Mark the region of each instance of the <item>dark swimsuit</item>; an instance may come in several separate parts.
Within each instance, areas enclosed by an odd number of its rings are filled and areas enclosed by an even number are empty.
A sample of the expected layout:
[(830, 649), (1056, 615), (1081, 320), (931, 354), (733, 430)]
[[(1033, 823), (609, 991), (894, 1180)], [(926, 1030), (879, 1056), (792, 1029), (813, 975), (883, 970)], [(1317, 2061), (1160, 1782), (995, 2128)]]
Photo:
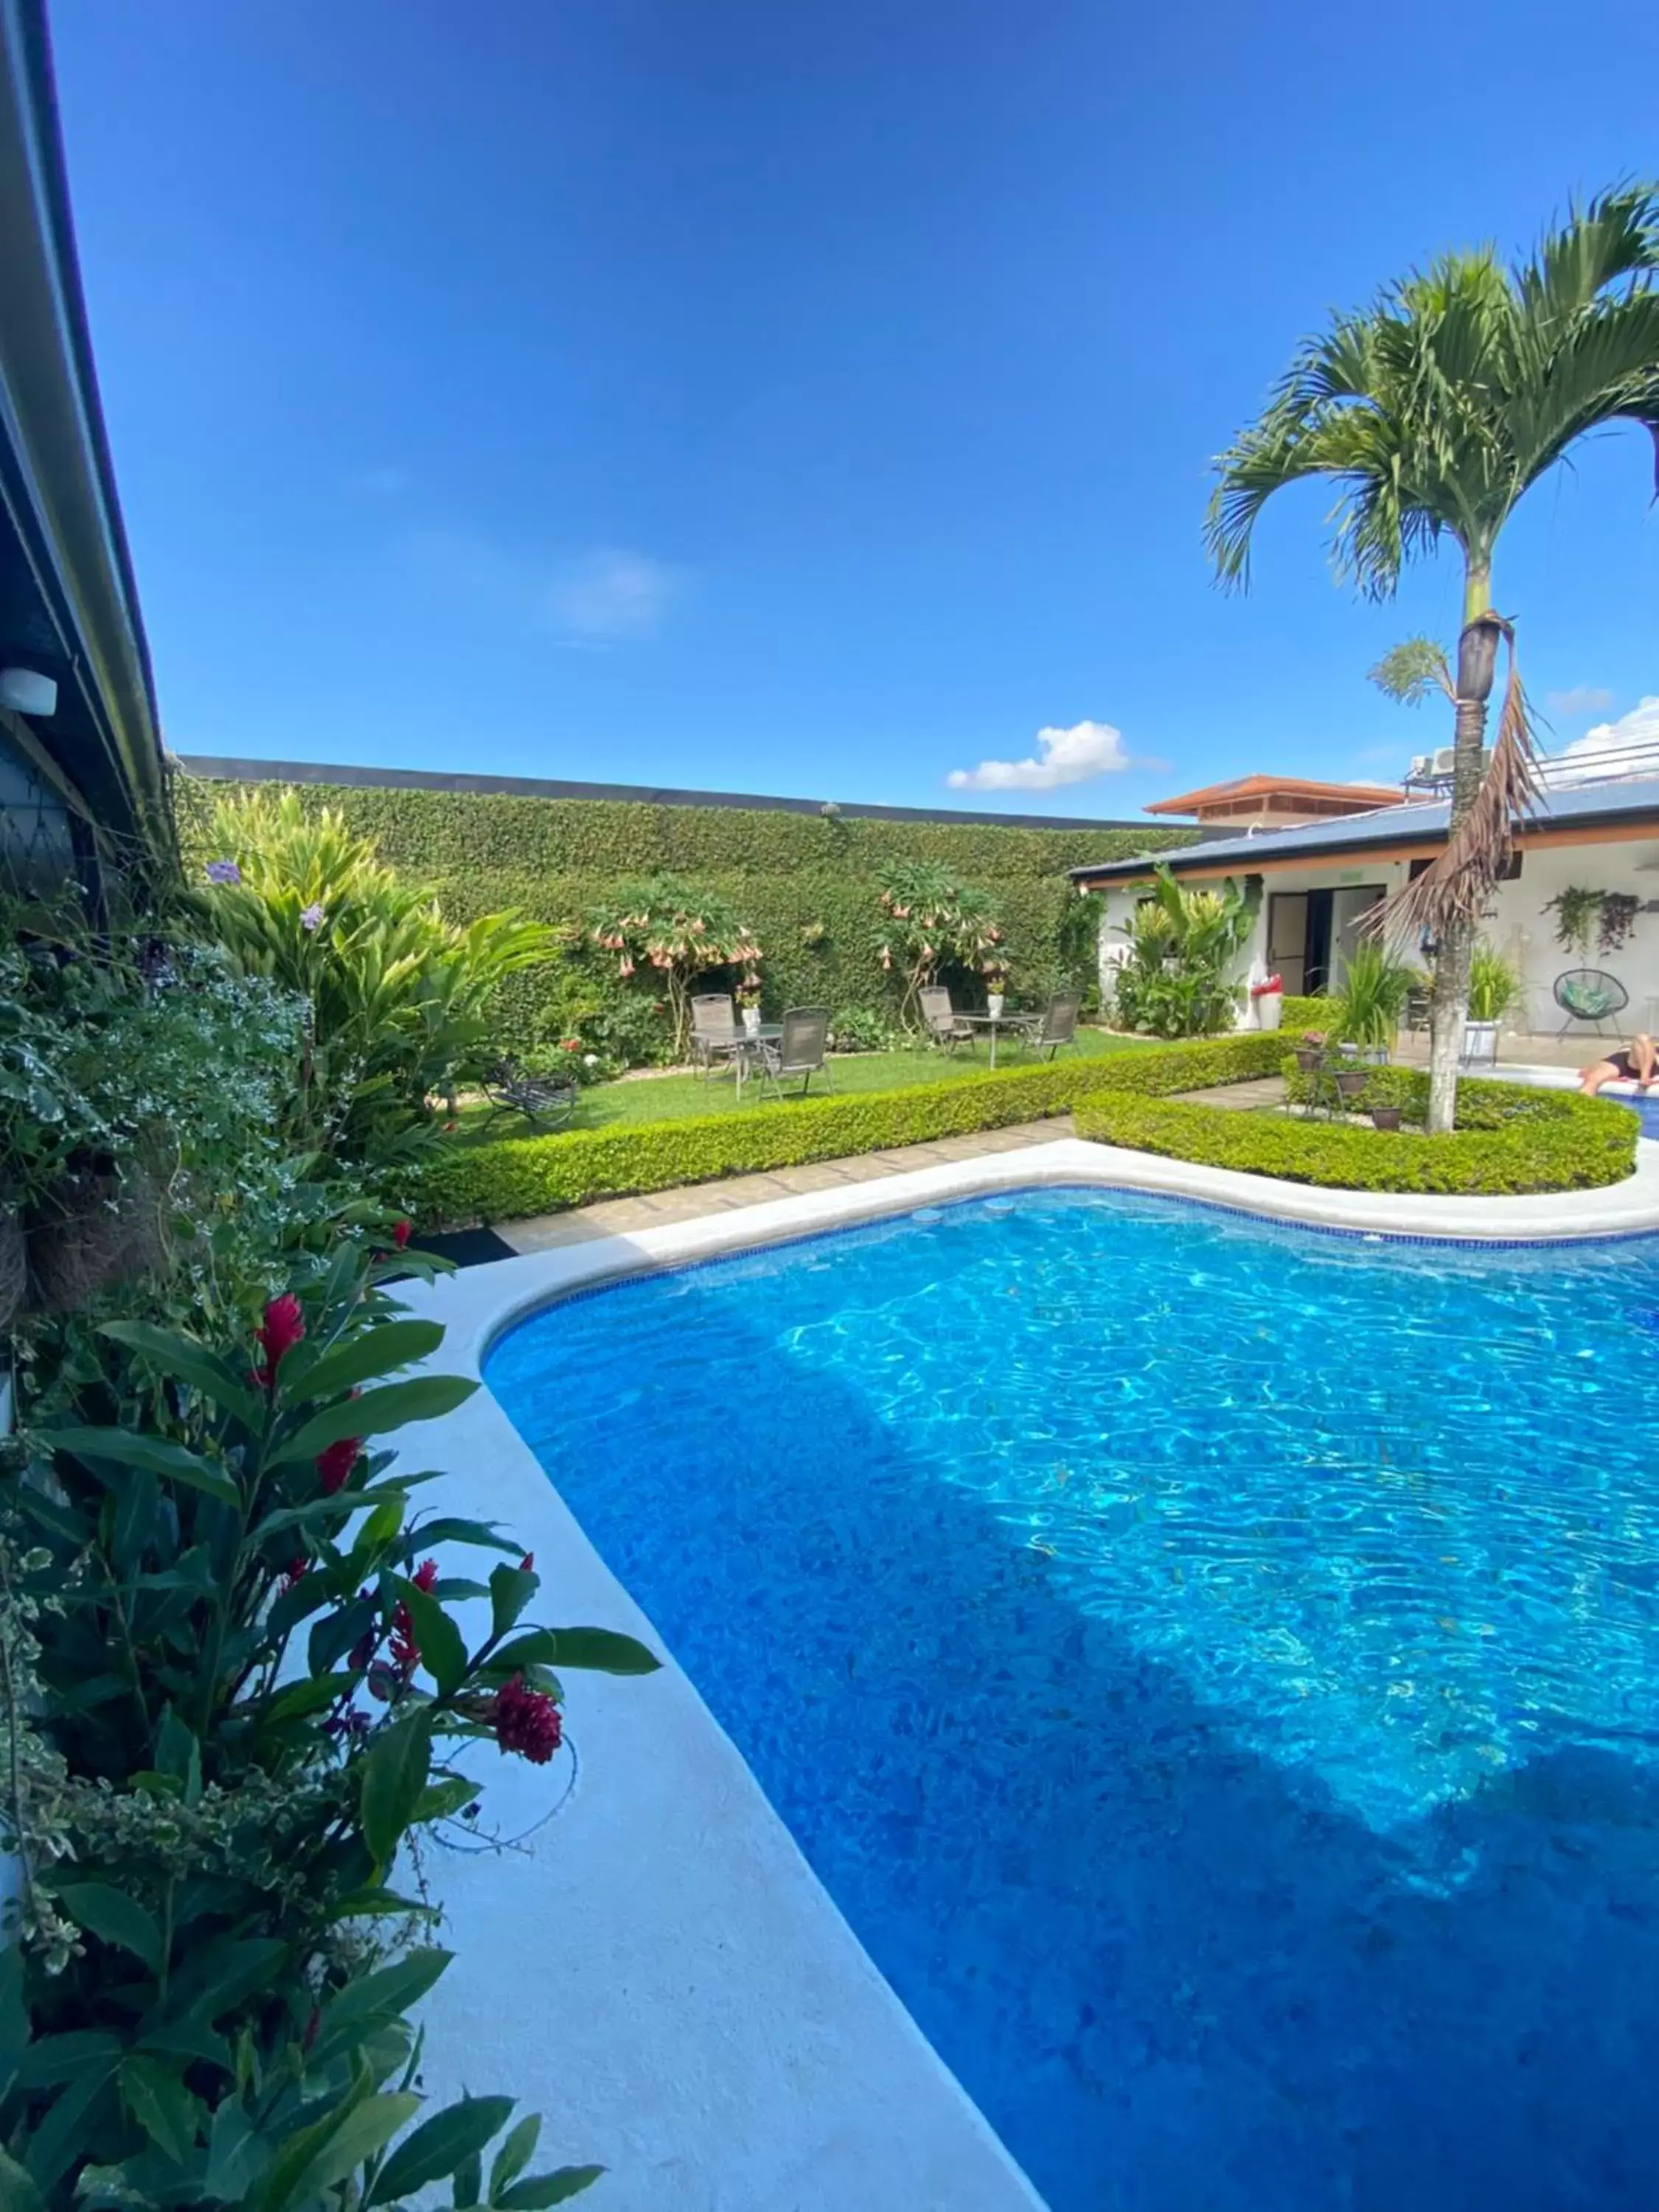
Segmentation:
[(1608, 1064), (1613, 1067), (1620, 1077), (1627, 1079), (1640, 1080), (1638, 1072), (1632, 1063), (1632, 1057), (1628, 1050), (1622, 1049), (1608, 1056)]

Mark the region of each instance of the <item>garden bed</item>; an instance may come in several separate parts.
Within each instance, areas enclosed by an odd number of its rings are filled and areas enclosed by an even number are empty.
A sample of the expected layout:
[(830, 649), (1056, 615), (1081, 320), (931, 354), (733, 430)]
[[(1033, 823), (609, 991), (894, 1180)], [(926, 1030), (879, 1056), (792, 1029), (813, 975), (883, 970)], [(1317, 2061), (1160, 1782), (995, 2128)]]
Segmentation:
[[(1239, 1114), (1222, 1108), (1103, 1088), (1076, 1110), (1079, 1133), (1098, 1141), (1210, 1166), (1298, 1182), (1358, 1190), (1474, 1195), (1513, 1194), (1595, 1188), (1620, 1182), (1633, 1173), (1639, 1125), (1627, 1109), (1573, 1094), (1467, 1079), (1459, 1085), (1456, 1128), (1451, 1134), (1430, 1136), (1419, 1130), (1381, 1131), (1351, 1122), (1273, 1114)], [(1428, 1078), (1413, 1071), (1378, 1069), (1353, 1107), (1395, 1106), (1419, 1122), (1426, 1109)], [(1289, 1063), (1286, 1071), (1291, 1102), (1305, 1104), (1310, 1080)]]
[(1286, 1044), (1279, 1035), (1249, 1034), (1086, 1057), (1079, 1055), (1012, 1071), (963, 1076), (862, 1096), (811, 1098), (608, 1129), (450, 1145), (424, 1170), (421, 1201), (422, 1224), (436, 1228), (525, 1218), (615, 1197), (872, 1152), (1064, 1115), (1107, 1094), (1160, 1095), (1279, 1072)]

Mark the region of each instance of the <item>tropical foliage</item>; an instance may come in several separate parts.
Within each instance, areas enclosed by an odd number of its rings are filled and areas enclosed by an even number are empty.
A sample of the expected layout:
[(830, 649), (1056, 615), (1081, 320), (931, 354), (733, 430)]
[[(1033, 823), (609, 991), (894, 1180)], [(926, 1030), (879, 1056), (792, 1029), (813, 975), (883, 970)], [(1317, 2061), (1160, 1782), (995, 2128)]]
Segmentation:
[[(501, 2146), (487, 2197), (476, 2160), (510, 2115), (511, 2100), (469, 2098), (389, 2148), (419, 2108), (408, 2012), (440, 1976), (449, 1955), (431, 1943), (432, 1907), (388, 1886), (400, 1848), (477, 1797), (452, 1754), (471, 1740), (544, 1763), (561, 1743), (559, 1668), (645, 1673), (657, 1663), (638, 1644), (601, 1630), (526, 1626), (540, 1584), (532, 1560), (494, 1525), (416, 1512), (417, 1474), (396, 1471), (380, 1440), (461, 1403), (474, 1383), (403, 1371), (437, 1350), (440, 1327), (400, 1316), (383, 1282), (402, 1231), (389, 1228), (383, 1253), (350, 1239), (268, 1304), (250, 1340), (215, 1341), (137, 1320), (105, 1327), (100, 1369), (58, 1422), (27, 1431), (0, 1498), (3, 1825), (21, 1866), (21, 1936), (0, 2000), (0, 2171), (8, 2203), (38, 2207), (235, 2204), (275, 2212), (394, 2203), (453, 2174), (457, 2204), (549, 2205), (586, 2185), (593, 2168), (520, 2182), (536, 2135), (524, 2124)], [(496, 1559), (481, 1581), (439, 1563), (456, 1549)], [(454, 1608), (470, 1599), (488, 1613), (488, 1629), (469, 1637)]]
[(758, 1004), (761, 945), (730, 903), (715, 894), (672, 876), (659, 874), (625, 884), (588, 913), (587, 933), (591, 945), (615, 958), (617, 976), (655, 988), (665, 1012), (676, 1059), (684, 1059), (690, 1048), (691, 989), (696, 979), (711, 970), (729, 967), (739, 970), (738, 988), (754, 993), (752, 1003)]
[(1513, 963), (1486, 941), (1478, 939), (1472, 951), (1468, 1012), (1469, 1020), (1484, 1023), (1501, 1022), (1522, 999), (1523, 988), (1521, 976)]
[(209, 840), (216, 849), (197, 894), (204, 919), (243, 975), (261, 977), (306, 1000), (310, 1011), (295, 1133), (311, 1144), (327, 1140), (353, 1160), (394, 1158), (432, 1127), (434, 1098), (476, 1077), (491, 1055), (492, 1002), (504, 979), (556, 956), (556, 932), (509, 912), (483, 916), (464, 927), (447, 923), (429, 896), (381, 863), (369, 841), (352, 834), (337, 811), (307, 814), (291, 793), (256, 793), (222, 799), (213, 813)]
[(921, 1027), (920, 993), (951, 969), (997, 980), (993, 988), (1000, 988), (1009, 969), (1006, 955), (1000, 951), (1003, 933), (996, 902), (989, 892), (964, 881), (947, 867), (933, 862), (905, 861), (884, 869), (878, 880), (878, 902), (884, 918), (884, 938), (878, 957), (884, 970), (896, 975), (901, 985), (900, 1020), (911, 1029)]
[(1340, 991), (1333, 1008), (1332, 1033), (1337, 1039), (1370, 1047), (1389, 1045), (1398, 1030), (1410, 993), (1420, 980), (1418, 972), (1376, 939), (1361, 939), (1346, 957)]
[(1231, 973), (1251, 932), (1255, 908), (1231, 879), (1218, 892), (1182, 885), (1166, 866), (1158, 868), (1152, 893), (1140, 902), (1124, 934), (1129, 956), (1115, 974), (1116, 1012), (1122, 1026), (1172, 1038), (1195, 1036), (1231, 1026), (1240, 994)]
[(1528, 258), (1507, 269), (1491, 248), (1451, 253), (1388, 287), (1368, 308), (1336, 316), (1328, 330), (1304, 341), (1261, 416), (1220, 458), (1208, 525), (1209, 548), (1224, 581), (1245, 582), (1255, 525), (1266, 501), (1290, 483), (1321, 477), (1338, 486), (1332, 554), (1338, 575), (1375, 599), (1391, 598), (1407, 564), (1450, 539), (1463, 566), (1462, 625), (1455, 665), (1422, 655), (1395, 671), (1406, 684), (1441, 688), (1455, 706), (1455, 757), (1450, 833), (1444, 852), (1394, 903), (1384, 921), (1437, 940), (1429, 1129), (1443, 1133), (1451, 1127), (1472, 946), (1480, 914), (1509, 858), (1514, 820), (1532, 793), (1531, 737), (1524, 696), (1512, 660), (1490, 766), (1483, 769), (1484, 736), (1498, 647), (1513, 631), (1492, 605), (1492, 566), (1503, 528), (1525, 493), (1586, 434), (1624, 421), (1659, 431), (1659, 191), (1637, 185), (1613, 190), (1570, 215)]

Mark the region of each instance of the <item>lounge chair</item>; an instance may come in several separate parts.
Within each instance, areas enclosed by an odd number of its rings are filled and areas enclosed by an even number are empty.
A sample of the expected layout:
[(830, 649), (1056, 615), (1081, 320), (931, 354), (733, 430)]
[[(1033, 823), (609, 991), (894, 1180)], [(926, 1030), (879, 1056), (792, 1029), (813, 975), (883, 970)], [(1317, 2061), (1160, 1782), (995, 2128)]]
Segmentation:
[(1627, 1008), (1630, 996), (1623, 985), (1612, 975), (1598, 969), (1583, 969), (1565, 972), (1557, 977), (1552, 990), (1556, 1005), (1568, 1016), (1560, 1034), (1565, 1035), (1574, 1021), (1595, 1024), (1598, 1034), (1604, 1034), (1607, 1019)]
[(573, 1120), (579, 1098), (579, 1087), (573, 1079), (535, 1077), (524, 1072), (514, 1059), (504, 1056), (485, 1073), (481, 1085), (490, 1105), (486, 1124), (501, 1113), (518, 1113), (538, 1128), (558, 1128)]
[(948, 989), (937, 986), (922, 988), (919, 995), (923, 1018), (932, 1041), (951, 1051), (960, 1042), (973, 1041), (973, 1028), (954, 1011)]
[(823, 1074), (826, 1088), (832, 1088), (826, 1059), (830, 1017), (828, 1007), (814, 1007), (787, 1010), (782, 1018), (781, 1034), (775, 1039), (759, 1040), (755, 1048), (755, 1070), (776, 1098), (782, 1098), (781, 1082), (799, 1076), (802, 1079), (802, 1095), (805, 1094), (813, 1073)]
[(718, 1059), (730, 1060), (738, 1048), (738, 1031), (732, 998), (729, 994), (697, 995), (691, 1000), (693, 1060), (707, 1077)]
[(1040, 1018), (1031, 1026), (1027, 1041), (1034, 1050), (1047, 1050), (1051, 1060), (1060, 1047), (1073, 1044), (1081, 1001), (1079, 992), (1054, 994)]

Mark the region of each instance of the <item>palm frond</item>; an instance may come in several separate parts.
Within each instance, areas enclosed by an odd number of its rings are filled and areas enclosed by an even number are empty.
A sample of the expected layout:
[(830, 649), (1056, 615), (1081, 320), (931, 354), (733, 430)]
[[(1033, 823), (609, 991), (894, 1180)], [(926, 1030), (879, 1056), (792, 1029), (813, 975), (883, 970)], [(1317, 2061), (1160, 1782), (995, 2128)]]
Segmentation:
[(1470, 811), (1450, 832), (1446, 847), (1423, 874), (1374, 910), (1376, 932), (1382, 936), (1424, 933), (1437, 937), (1452, 921), (1478, 921), (1513, 852), (1516, 823), (1531, 810), (1538, 796), (1536, 756), (1529, 708), (1515, 658), (1513, 626), (1499, 617), (1486, 617), (1499, 627), (1509, 650), (1509, 670), (1496, 744)]
[(1659, 269), (1659, 189), (1648, 183), (1632, 183), (1612, 188), (1583, 205), (1571, 204), (1565, 221), (1545, 234), (1530, 263), (1515, 271), (1515, 289), (1528, 314), (1537, 321), (1567, 322), (1591, 307), (1608, 286), (1625, 277)]
[(1369, 680), (1389, 696), (1403, 704), (1417, 705), (1434, 689), (1455, 701), (1455, 690), (1447, 655), (1437, 641), (1419, 635), (1405, 640), (1389, 650), (1368, 672)]

